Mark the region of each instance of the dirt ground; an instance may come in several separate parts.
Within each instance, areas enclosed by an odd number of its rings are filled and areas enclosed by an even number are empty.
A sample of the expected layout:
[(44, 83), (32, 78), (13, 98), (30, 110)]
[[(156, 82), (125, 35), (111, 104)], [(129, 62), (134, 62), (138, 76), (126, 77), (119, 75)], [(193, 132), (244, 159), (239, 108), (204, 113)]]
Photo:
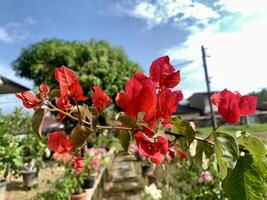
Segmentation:
[(30, 189), (28, 189), (23, 186), (23, 182), (22, 177), (16, 178), (18, 179), (12, 178), (11, 180), (7, 186), (7, 190), (5, 196), (10, 198), (13, 200), (34, 200), (39, 194), (44, 193), (52, 189), (52, 185), (48, 183), (48, 180), (54, 180), (60, 177), (64, 171), (64, 168), (58, 166), (54, 163), (47, 163), (45, 168), (40, 170), (38, 180), (38, 185), (37, 185)]

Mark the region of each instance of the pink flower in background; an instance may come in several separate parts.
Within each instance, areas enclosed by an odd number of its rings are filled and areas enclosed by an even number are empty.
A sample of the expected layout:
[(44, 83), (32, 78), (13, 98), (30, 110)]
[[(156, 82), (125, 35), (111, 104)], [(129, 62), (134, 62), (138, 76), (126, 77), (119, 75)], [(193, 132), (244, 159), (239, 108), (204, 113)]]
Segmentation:
[(97, 155), (91, 158), (89, 166), (88, 165), (89, 170), (98, 170), (101, 164), (100, 161), (100, 156)]
[(53, 155), (53, 158), (57, 161), (65, 163), (71, 160), (72, 159), (72, 155), (68, 153), (62, 154), (61, 154), (57, 152), (56, 151)]
[(198, 180), (201, 184), (202, 183), (205, 182), (203, 183), (210, 182), (213, 178), (211, 174), (210, 171), (205, 170), (207, 171), (202, 171)]
[(99, 148), (97, 148), (97, 153), (101, 154), (105, 154), (107, 152), (105, 148), (101, 147)]

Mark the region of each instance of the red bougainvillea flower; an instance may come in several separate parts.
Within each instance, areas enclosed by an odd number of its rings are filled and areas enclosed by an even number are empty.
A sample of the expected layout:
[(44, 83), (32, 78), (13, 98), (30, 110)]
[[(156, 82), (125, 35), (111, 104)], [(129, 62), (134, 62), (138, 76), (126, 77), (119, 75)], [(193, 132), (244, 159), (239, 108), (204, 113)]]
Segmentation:
[(230, 124), (234, 124), (236, 123), (240, 120), (240, 116), (243, 115), (249, 115), (253, 114), (256, 110), (257, 101), (257, 97), (255, 96), (242, 96), (238, 93), (234, 93), (225, 89), (223, 91), (218, 93), (214, 93), (211, 97), (211, 99), (212, 103), (218, 107), (218, 112), (224, 119), (224, 120)]
[(30, 92), (28, 91), (20, 93), (16, 93), (16, 97), (22, 100), (23, 104), (25, 108), (29, 109), (41, 106), (43, 103), (43, 101), (42, 100), (38, 98)]
[(49, 149), (56, 152), (60, 154), (64, 154), (70, 152), (71, 148), (72, 150), (72, 145), (69, 139), (61, 132), (52, 132), (48, 137), (48, 145)]
[[(63, 96), (63, 97), (56, 98), (56, 106), (60, 109), (64, 111), (70, 110), (69, 109), (73, 106), (70, 103), (69, 99), (68, 98)], [(64, 119), (65, 115), (61, 113), (58, 113), (57, 118), (58, 119), (62, 119), (60, 120)]]
[(169, 163), (173, 162), (174, 158), (175, 160), (176, 155), (176, 151), (174, 149), (170, 148), (169, 148), (166, 155), (166, 158), (168, 162)]
[(55, 69), (54, 73), (55, 79), (59, 82), (60, 90), (60, 96), (63, 97), (71, 98), (75, 101), (83, 100), (84, 101), (88, 99), (88, 97), (83, 96), (83, 91), (79, 83), (78, 77), (76, 75), (72, 70), (64, 66)]
[(99, 113), (100, 112), (107, 106), (110, 105), (111, 101), (109, 96), (100, 88), (96, 86), (93, 86), (94, 92), (92, 97), (92, 101)]
[(154, 116), (155, 111), (157, 102), (157, 98), (155, 86), (153, 82), (147, 77), (140, 72), (137, 72), (133, 78), (132, 78), (126, 83), (125, 88), (125, 93), (122, 92), (117, 94), (116, 99), (116, 104), (124, 110), (131, 118), (136, 119), (137, 116), (139, 112), (145, 112), (144, 120), (147, 121), (151, 120)]
[(49, 86), (45, 84), (41, 84), (39, 87), (39, 92), (45, 95), (48, 94), (48, 93), (50, 90)]
[(177, 153), (178, 157), (183, 160), (183, 159), (187, 159), (187, 155), (181, 150), (178, 150)]
[(178, 103), (183, 99), (183, 95), (181, 91), (174, 91), (174, 92), (167, 88), (160, 91), (159, 98), (158, 107), (157, 118), (160, 117), (164, 118), (165, 124), (169, 123), (168, 122), (168, 120), (172, 113), (176, 111)]
[(72, 158), (72, 164), (71, 164), (73, 168), (76, 172), (77, 173), (81, 173), (84, 169), (85, 167), (84, 166), (83, 159), (80, 157), (76, 157), (76, 156)]
[(174, 67), (170, 64), (169, 57), (167, 56), (163, 56), (153, 61), (150, 67), (150, 77), (152, 80), (153, 81), (158, 83), (161, 89), (162, 88), (172, 88), (176, 86), (180, 81), (180, 71), (175, 71)]
[(139, 149), (139, 153), (144, 156), (149, 158), (151, 162), (152, 162), (158, 165), (162, 163), (164, 159), (164, 157), (168, 150), (168, 140), (166, 136), (164, 135), (160, 135), (155, 138), (149, 138), (144, 132), (138, 131), (138, 132), (134, 134), (134, 135), (138, 149)]

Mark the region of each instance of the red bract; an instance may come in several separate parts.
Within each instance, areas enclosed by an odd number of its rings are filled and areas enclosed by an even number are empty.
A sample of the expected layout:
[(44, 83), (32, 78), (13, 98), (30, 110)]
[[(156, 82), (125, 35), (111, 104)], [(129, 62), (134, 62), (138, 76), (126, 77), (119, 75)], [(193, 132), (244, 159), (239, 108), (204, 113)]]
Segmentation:
[(61, 132), (52, 132), (48, 137), (48, 145), (49, 149), (56, 152), (60, 154), (64, 154), (69, 152), (72, 148), (72, 145), (69, 139)]
[(83, 91), (79, 83), (79, 81), (75, 73), (70, 69), (64, 66), (63, 66), (59, 68), (56, 68), (54, 72), (55, 78), (59, 83), (60, 89), (60, 96), (63, 97), (71, 98), (75, 101), (83, 100), (83, 101), (88, 99), (88, 97), (83, 96)]
[(163, 56), (153, 61), (150, 67), (150, 77), (152, 80), (153, 81), (159, 83), (160, 88), (172, 88), (176, 86), (180, 81), (180, 71), (175, 71), (174, 67), (170, 64), (169, 57), (167, 56)]
[(174, 162), (172, 161), (175, 159), (176, 155), (176, 153), (174, 149), (169, 148), (167, 152), (166, 157), (168, 161), (168, 163)]
[(40, 106), (43, 104), (43, 101), (39, 99), (34, 95), (30, 92), (28, 91), (20, 93), (16, 93), (16, 97), (22, 100), (24, 107), (29, 109)]
[(222, 92), (216, 93), (211, 96), (211, 99), (212, 103), (218, 107), (218, 112), (224, 119), (224, 120), (230, 124), (234, 124), (238, 122), (240, 118), (241, 115), (249, 115), (253, 114), (256, 110), (257, 101), (257, 97), (255, 96), (242, 96), (238, 93), (234, 93), (225, 89)]
[(158, 108), (157, 117), (163, 117), (166, 125), (168, 123), (168, 119), (171, 115), (172, 113), (176, 111), (178, 103), (183, 99), (183, 95), (181, 91), (174, 91), (174, 92), (167, 88), (160, 91), (159, 97)]
[(183, 151), (179, 150), (178, 149), (177, 154), (180, 159), (187, 159), (187, 156)]
[(164, 155), (167, 153), (168, 149), (168, 140), (166, 136), (164, 135), (157, 136), (157, 137), (153, 139), (148, 137), (144, 132), (138, 131), (134, 136), (136, 140), (136, 143), (138, 147), (139, 151), (140, 154), (145, 156), (149, 158), (151, 162), (152, 162), (158, 165), (162, 163), (164, 159)]
[(139, 112), (145, 112), (144, 120), (147, 121), (151, 120), (151, 118), (153, 118), (155, 111), (157, 101), (157, 97), (155, 87), (153, 82), (140, 72), (139, 72), (135, 74), (135, 76), (128, 81), (125, 86), (125, 93), (122, 92), (117, 94), (116, 99), (116, 104), (124, 110), (131, 118), (136, 119), (137, 116)]
[(71, 164), (74, 169), (76, 172), (77, 173), (81, 173), (84, 169), (85, 168), (84, 165), (83, 161), (81, 157), (73, 157), (72, 160), (72, 164)]
[[(56, 99), (56, 106), (60, 109), (64, 111), (69, 110), (72, 106), (70, 103), (68, 98), (66, 97), (60, 97)], [(61, 113), (58, 113), (57, 118), (58, 119), (64, 119), (65, 115)]]
[(49, 86), (45, 84), (41, 84), (39, 87), (39, 92), (46, 95), (46, 93), (47, 95), (50, 90)]
[(97, 108), (98, 112), (100, 112), (107, 106), (111, 103), (111, 101), (109, 97), (102, 89), (96, 86), (93, 86), (94, 92), (93, 96), (92, 97), (92, 101), (96, 108)]

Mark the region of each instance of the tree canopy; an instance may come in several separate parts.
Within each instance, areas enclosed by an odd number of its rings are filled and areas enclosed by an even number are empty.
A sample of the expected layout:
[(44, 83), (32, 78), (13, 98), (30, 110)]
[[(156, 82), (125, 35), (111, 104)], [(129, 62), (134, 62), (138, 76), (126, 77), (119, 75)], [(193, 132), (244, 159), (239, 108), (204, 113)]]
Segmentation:
[(107, 42), (102, 40), (98, 41), (92, 40), (88, 42), (72, 41), (67, 41), (56, 39), (48, 39), (32, 45), (27, 48), (24, 48), (19, 56), (12, 64), (13, 68), (19, 76), (25, 77), (33, 80), (36, 86), (44, 82), (55, 88), (58, 84), (55, 80), (53, 74), (55, 67), (59, 67), (63, 65), (67, 66), (75, 71), (79, 77), (80, 83), (84, 90), (84, 94), (88, 95), (92, 94), (92, 86), (97, 85), (107, 92), (108, 95), (113, 96), (115, 95), (117, 91), (122, 90), (126, 81), (137, 71), (141, 71), (141, 68), (134, 62), (130, 61), (123, 49), (119, 47), (113, 47)]

